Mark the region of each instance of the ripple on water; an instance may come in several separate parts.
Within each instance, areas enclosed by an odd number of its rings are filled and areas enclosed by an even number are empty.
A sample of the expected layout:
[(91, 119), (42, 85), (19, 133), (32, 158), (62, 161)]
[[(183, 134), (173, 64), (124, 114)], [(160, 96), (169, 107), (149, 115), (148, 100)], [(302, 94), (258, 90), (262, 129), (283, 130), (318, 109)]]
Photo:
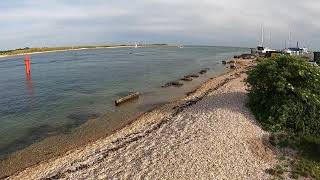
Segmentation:
[(99, 118), (100, 114), (93, 112), (76, 112), (68, 115), (67, 118), (71, 119), (71, 121), (66, 124), (61, 125), (57, 126), (48, 124), (44, 125), (42, 125), (32, 128), (29, 129), (26, 135), (16, 140), (5, 146), (1, 147), (0, 148), (0, 159), (4, 159), (10, 154), (16, 151), (21, 150), (31, 145), (36, 142), (39, 142), (51, 136), (55, 136), (61, 134), (65, 134), (70, 133), (72, 129), (76, 128), (83, 124), (89, 120)]

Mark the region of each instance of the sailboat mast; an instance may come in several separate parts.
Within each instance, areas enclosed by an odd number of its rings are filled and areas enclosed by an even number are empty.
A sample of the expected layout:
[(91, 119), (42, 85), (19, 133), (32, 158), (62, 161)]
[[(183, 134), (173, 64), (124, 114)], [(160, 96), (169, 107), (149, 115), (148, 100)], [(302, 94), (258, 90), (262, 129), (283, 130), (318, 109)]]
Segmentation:
[(261, 39), (261, 44), (263, 48), (264, 46), (264, 26), (262, 26)]
[(269, 45), (270, 49), (272, 46), (271, 43), (272, 45), (271, 38), (272, 38), (271, 35), (271, 30), (270, 28), (269, 37)]
[(283, 49), (287, 49), (287, 40), (285, 40), (285, 48)]
[(289, 39), (288, 46), (291, 47), (291, 43), (292, 33), (290, 29), (289, 35)]

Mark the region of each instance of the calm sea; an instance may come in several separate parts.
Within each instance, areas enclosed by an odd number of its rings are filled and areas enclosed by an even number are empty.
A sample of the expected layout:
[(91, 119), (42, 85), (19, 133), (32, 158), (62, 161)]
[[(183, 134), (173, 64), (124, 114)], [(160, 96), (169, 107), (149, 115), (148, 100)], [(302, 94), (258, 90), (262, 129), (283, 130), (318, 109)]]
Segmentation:
[[(128, 119), (159, 104), (166, 103), (184, 95), (188, 91), (214, 75), (221, 74), (226, 68), (220, 63), (236, 54), (248, 52), (247, 48), (192, 46), (181, 48), (164, 47), (154, 48), (142, 48), (132, 49), (128, 48), (112, 49), (100, 49), (37, 54), (31, 56), (31, 66), (32, 76), (28, 78), (25, 74), (23, 56), (0, 59), (0, 156), (3, 160), (10, 154), (18, 150), (27, 149), (40, 143), (39, 147), (46, 146), (44, 142), (48, 142), (46, 150), (57, 151), (53, 149), (68, 143), (71, 148), (78, 141), (88, 142), (106, 135), (128, 123)], [(188, 74), (196, 73), (203, 68), (210, 68), (209, 72), (193, 82), (185, 82), (185, 86), (178, 88), (161, 88), (162, 85), (169, 81), (176, 80)], [(115, 107), (114, 99), (133, 91), (138, 91), (142, 93), (141, 98), (119, 107)]]

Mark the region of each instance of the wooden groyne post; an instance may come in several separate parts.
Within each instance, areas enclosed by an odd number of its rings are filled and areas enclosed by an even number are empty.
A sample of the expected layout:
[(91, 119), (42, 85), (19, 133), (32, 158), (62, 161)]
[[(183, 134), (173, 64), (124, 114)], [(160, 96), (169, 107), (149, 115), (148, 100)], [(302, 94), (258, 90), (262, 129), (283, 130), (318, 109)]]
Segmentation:
[(117, 100), (115, 100), (115, 105), (118, 106), (121, 104), (122, 104), (136, 98), (139, 98), (140, 94), (139, 92), (134, 92), (130, 94)]

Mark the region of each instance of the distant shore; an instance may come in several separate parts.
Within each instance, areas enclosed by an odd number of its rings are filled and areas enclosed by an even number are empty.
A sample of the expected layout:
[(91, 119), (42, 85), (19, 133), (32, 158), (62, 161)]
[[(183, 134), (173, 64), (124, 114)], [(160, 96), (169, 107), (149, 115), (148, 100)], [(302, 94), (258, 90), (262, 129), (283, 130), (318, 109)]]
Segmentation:
[(26, 178), (37, 179), (47, 178), (56, 179), (87, 179), (89, 174), (99, 179), (121, 178), (126, 179), (134, 177), (141, 179), (145, 178), (156, 179), (160, 178), (169, 179), (190, 179), (190, 177), (198, 179), (205, 177), (209, 179), (217, 178), (222, 179), (246, 178), (255, 179), (267, 179), (266, 169), (272, 167), (276, 161), (273, 153), (264, 143), (265, 136), (269, 136), (255, 122), (254, 118), (246, 107), (246, 87), (243, 81), (246, 76), (246, 69), (253, 65), (251, 60), (237, 63), (237, 68), (209, 80), (180, 100), (164, 105), (142, 115), (131, 124), (107, 137), (75, 150), (70, 151), (61, 157), (55, 158), (26, 169), (21, 172), (9, 177), (9, 179), (22, 179)]
[[(28, 54), (36, 54), (51, 53), (58, 52), (73, 51), (86, 50), (101, 49), (105, 49), (124, 48), (135, 48), (135, 45), (104, 45), (100, 46), (85, 46), (65, 47), (51, 47), (33, 48), (29, 48), (19, 49), (4, 51), (0, 51), (0, 58), (5, 58), (9, 57), (22, 56)], [(141, 45), (137, 47), (139, 48), (152, 47), (179, 47), (174, 45), (160, 44), (149, 44), (147, 45)]]

